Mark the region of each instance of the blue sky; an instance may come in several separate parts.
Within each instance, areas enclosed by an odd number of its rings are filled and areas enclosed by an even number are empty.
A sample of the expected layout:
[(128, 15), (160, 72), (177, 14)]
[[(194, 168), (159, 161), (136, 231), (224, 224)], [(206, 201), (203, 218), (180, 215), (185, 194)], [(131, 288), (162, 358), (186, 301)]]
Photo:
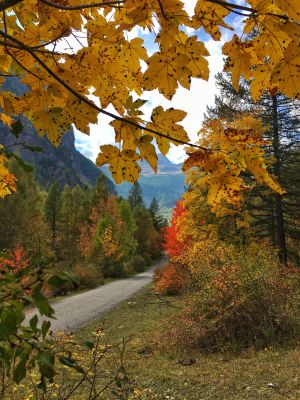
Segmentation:
[[(196, 32), (200, 40), (204, 41), (210, 53), (208, 59), (210, 67), (210, 77), (208, 82), (197, 79), (192, 80), (191, 90), (189, 91), (180, 87), (171, 101), (166, 100), (157, 90), (152, 92), (144, 93), (143, 98), (149, 100), (142, 110), (145, 112), (145, 119), (149, 120), (152, 108), (158, 105), (162, 105), (166, 108), (172, 107), (185, 110), (188, 114), (183, 124), (190, 137), (191, 141), (197, 141), (197, 133), (201, 127), (204, 113), (208, 105), (213, 105), (215, 96), (217, 93), (214, 76), (223, 69), (222, 45), (232, 37), (233, 33), (227, 29), (221, 28), (222, 34), (222, 39), (218, 42), (214, 41), (210, 36), (201, 29)], [(111, 119), (101, 114), (98, 120), (98, 125), (92, 125), (90, 137), (77, 131), (75, 133), (75, 144), (77, 149), (87, 157), (94, 161), (99, 151), (100, 145), (114, 142), (114, 136), (113, 129), (108, 125)], [(157, 50), (157, 46), (154, 42), (155, 34), (144, 33), (140, 28), (135, 34), (144, 39), (144, 44), (150, 54)], [(185, 153), (182, 147), (177, 147), (173, 146), (168, 154), (168, 158), (173, 162), (180, 162), (185, 158)], [(232, 14), (225, 21), (232, 26), (239, 32), (242, 17)], [(186, 7), (188, 12), (192, 12), (196, 0), (186, 0)], [(243, 5), (247, 3), (243, 0), (233, 0), (232, 2)], [(113, 108), (109, 106), (108, 111), (115, 112)], [(195, 32), (190, 33), (195, 34)]]

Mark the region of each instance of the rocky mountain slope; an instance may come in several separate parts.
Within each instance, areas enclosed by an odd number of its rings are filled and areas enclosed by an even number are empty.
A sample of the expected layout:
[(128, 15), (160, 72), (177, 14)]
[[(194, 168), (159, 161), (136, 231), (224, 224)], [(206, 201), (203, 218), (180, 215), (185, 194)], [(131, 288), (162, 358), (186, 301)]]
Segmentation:
[[(35, 175), (42, 186), (46, 187), (56, 180), (62, 188), (66, 185), (73, 187), (78, 184), (84, 187), (94, 187), (98, 177), (102, 172), (97, 168), (93, 162), (81, 154), (75, 147), (75, 138), (73, 129), (70, 129), (63, 137), (59, 147), (54, 147), (45, 136), (40, 137), (31, 123), (26, 119), (22, 117), (20, 119), (24, 128), (18, 139), (12, 134), (10, 128), (6, 125), (0, 122), (0, 144), (7, 146), (12, 146), (16, 141), (24, 143), (30, 146), (40, 147), (43, 152), (34, 152), (24, 149), (20, 146), (14, 146), (9, 149), (15, 153), (34, 167)], [(13, 77), (5, 80), (4, 89), (20, 95), (26, 92), (27, 88), (25, 85), (21, 84), (18, 78)], [(115, 191), (113, 181), (107, 180), (108, 185), (113, 192)]]
[[(53, 182), (57, 181), (61, 187), (68, 185), (72, 188), (78, 184), (84, 187), (91, 187), (95, 185), (98, 177), (102, 172), (98, 169), (92, 161), (88, 159), (76, 150), (74, 132), (72, 129), (66, 132), (59, 147), (54, 147), (45, 136), (39, 137), (31, 123), (23, 117), (21, 120), (24, 127), (23, 131), (18, 139), (12, 134), (8, 126), (0, 123), (0, 143), (6, 146), (10, 146), (16, 142), (21, 142), (31, 146), (41, 147), (42, 152), (33, 152), (29, 150), (23, 149), (18, 145), (10, 148), (23, 159), (34, 167), (36, 177), (42, 186), (46, 187)], [(112, 191), (114, 191), (114, 185), (108, 178), (108, 184)]]

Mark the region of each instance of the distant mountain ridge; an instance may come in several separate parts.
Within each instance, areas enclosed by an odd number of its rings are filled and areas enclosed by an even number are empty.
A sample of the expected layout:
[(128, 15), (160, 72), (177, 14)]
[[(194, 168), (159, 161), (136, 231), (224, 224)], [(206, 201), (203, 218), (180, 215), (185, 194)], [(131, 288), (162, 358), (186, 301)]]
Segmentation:
[[(157, 199), (162, 208), (173, 208), (177, 200), (181, 197), (184, 192), (185, 184), (185, 177), (181, 169), (182, 164), (175, 164), (168, 160), (168, 158), (160, 154), (158, 156), (158, 171), (156, 175), (149, 164), (142, 160), (141, 166), (142, 168), (140, 177), (138, 181), (142, 189), (144, 198), (146, 205), (149, 205), (154, 197)], [(127, 182), (115, 186), (117, 193), (126, 198), (132, 185)], [(100, 168), (109, 178), (112, 177), (107, 167), (105, 166)]]

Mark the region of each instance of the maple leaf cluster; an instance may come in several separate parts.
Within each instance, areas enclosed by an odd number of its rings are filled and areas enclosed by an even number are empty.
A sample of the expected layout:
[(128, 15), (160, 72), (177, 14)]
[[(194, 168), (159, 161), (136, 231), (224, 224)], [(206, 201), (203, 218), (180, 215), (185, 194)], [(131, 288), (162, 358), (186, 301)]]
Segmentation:
[[(17, 76), (29, 89), (19, 96), (2, 88), (0, 102), (3, 113), (1, 119), (10, 123), (13, 116), (23, 114), (33, 123), (40, 135), (46, 135), (54, 145), (58, 145), (64, 132), (72, 125), (82, 132), (89, 134), (91, 124), (97, 124), (99, 114), (105, 114), (114, 120), (110, 123), (114, 129), (117, 146), (103, 145), (97, 161), (98, 166), (107, 163), (116, 182), (137, 180), (140, 173), (139, 160), (145, 160), (157, 171), (157, 154), (155, 142), (163, 155), (167, 154), (171, 145), (188, 144), (189, 138), (181, 123), (187, 113), (171, 107), (165, 110), (162, 106), (154, 104), (150, 121), (145, 121), (142, 109), (145, 103), (141, 97), (145, 91), (158, 90), (166, 99), (171, 100), (180, 86), (189, 90), (193, 79), (209, 79), (208, 53), (204, 41), (199, 40), (198, 30), (203, 29), (215, 40), (221, 40), (221, 28), (235, 30), (225, 21), (232, 11), (240, 15), (244, 34), (255, 32), (252, 38), (245, 40), (236, 35), (223, 46), (223, 53), (226, 57), (225, 71), (231, 71), (234, 87), (238, 88), (240, 76), (251, 80), (251, 91), (254, 99), (258, 99), (266, 89), (274, 93), (279, 91), (293, 98), (299, 98), (300, 30), (299, 26), (300, 4), (298, 0), (249, 0), (249, 7), (232, 4), (226, 0), (197, 0), (193, 14), (186, 11), (187, 1), (175, 0), (125, 0), (91, 3), (83, 0), (37, 0), (6, 0), (0, 7), (2, 14), (0, 18), (0, 64), (1, 84), (10, 76)], [(154, 53), (146, 48), (140, 32), (148, 32), (154, 37), (155, 47)], [(91, 94), (96, 98), (95, 102), (90, 99)], [(2, 195), (6, 194), (5, 189), (1, 189)], [(72, 41), (77, 43), (74, 50)]]
[(8, 169), (6, 168), (5, 164), (7, 161), (7, 157), (3, 154), (1, 154), (1, 149), (3, 149), (3, 147), (0, 143), (0, 198), (12, 193), (16, 190), (16, 179), (14, 175), (10, 173)]

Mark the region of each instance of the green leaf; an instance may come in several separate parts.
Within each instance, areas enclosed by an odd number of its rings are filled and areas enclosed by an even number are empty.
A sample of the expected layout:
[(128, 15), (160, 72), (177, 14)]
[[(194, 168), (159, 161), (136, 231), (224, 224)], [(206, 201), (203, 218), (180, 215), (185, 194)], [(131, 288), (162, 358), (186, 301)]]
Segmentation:
[(17, 314), (15, 310), (10, 309), (6, 308), (7, 309), (4, 309), (1, 315), (0, 332), (0, 340), (7, 340), (17, 329)]
[(82, 367), (77, 364), (76, 360), (73, 359), (68, 357), (60, 357), (59, 359), (60, 363), (81, 373), (84, 373), (84, 371)]
[(43, 377), (49, 378), (51, 380), (52, 380), (55, 373), (54, 367), (55, 359), (54, 355), (51, 352), (47, 351), (43, 351), (39, 353), (37, 357), (37, 361), (39, 366), (39, 370), (41, 374), (42, 378)]
[(86, 341), (82, 344), (84, 344), (84, 346), (91, 350), (94, 348), (94, 342), (90, 341)]
[(122, 384), (120, 378), (116, 378), (115, 382), (116, 386), (118, 386), (120, 389), (122, 386)]
[(19, 136), (23, 130), (24, 128), (22, 123), (21, 120), (16, 120), (18, 121), (13, 122), (11, 126), (11, 130), (14, 135), (14, 136), (19, 137)]
[(33, 172), (34, 169), (33, 166), (25, 162), (18, 156), (14, 153), (9, 153), (9, 156), (14, 157), (16, 160), (18, 164), (18, 165), (23, 171), (28, 172)]
[(63, 285), (67, 282), (71, 282), (77, 286), (79, 285), (79, 281), (77, 277), (73, 274), (68, 272), (63, 271), (56, 275), (51, 276), (48, 280), (48, 284), (49, 284), (52, 286), (59, 287)]
[(25, 144), (22, 144), (22, 146), (23, 148), (32, 152), (43, 152), (43, 149), (41, 147), (37, 146), (33, 146)]
[(27, 353), (25, 356), (21, 357), (21, 359), (15, 368), (13, 372), (13, 378), (16, 383), (20, 383), (23, 378), (25, 377), (26, 373), (26, 365), (28, 357)]
[(50, 305), (47, 299), (41, 292), (41, 291), (40, 287), (36, 287), (33, 292), (32, 297), (34, 301), (34, 303), (38, 309), (41, 315), (44, 315), (50, 317), (53, 315), (54, 311)]
[(51, 326), (51, 322), (49, 321), (43, 321), (41, 329), (43, 338), (45, 339), (46, 336)]
[(62, 279), (60, 276), (56, 275), (55, 276), (51, 276), (48, 280), (47, 283), (52, 286), (57, 287), (59, 287), (65, 284), (66, 283), (66, 279)]
[(59, 276), (62, 279), (66, 279), (64, 280), (69, 281), (71, 282), (77, 286), (79, 286), (80, 283), (78, 277), (70, 272), (64, 271), (60, 273)]
[(33, 331), (36, 332), (37, 330), (38, 317), (37, 315), (33, 315), (35, 316), (31, 318), (29, 324), (30, 322), (30, 326)]

